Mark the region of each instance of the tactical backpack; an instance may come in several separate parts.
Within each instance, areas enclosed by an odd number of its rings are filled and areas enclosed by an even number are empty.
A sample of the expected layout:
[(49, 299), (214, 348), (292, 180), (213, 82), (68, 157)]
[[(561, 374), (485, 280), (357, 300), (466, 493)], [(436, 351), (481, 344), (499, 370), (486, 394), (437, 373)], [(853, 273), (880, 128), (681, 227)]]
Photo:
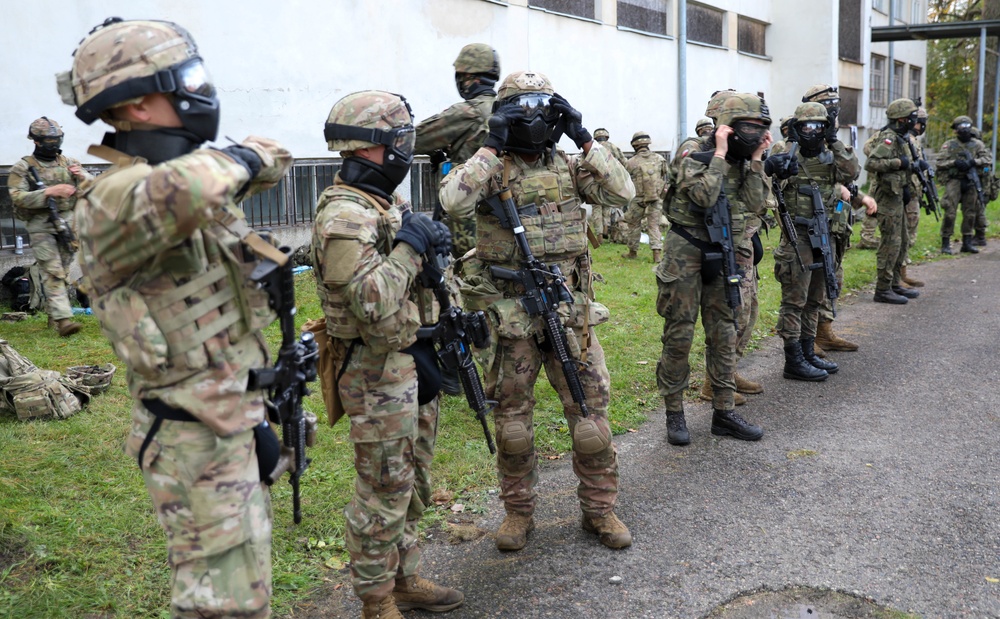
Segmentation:
[(19, 266), (11, 268), (0, 281), (11, 297), (11, 306), (14, 311), (23, 311), (32, 312), (42, 310), (44, 306), (44, 295), (41, 283), (41, 276), (37, 264), (30, 267)]

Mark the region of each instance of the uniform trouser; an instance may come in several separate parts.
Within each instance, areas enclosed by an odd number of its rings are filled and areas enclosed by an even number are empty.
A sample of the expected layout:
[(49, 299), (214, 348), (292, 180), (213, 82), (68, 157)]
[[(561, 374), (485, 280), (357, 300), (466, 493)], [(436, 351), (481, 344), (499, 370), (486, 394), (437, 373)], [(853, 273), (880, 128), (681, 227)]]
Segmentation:
[(981, 212), (977, 192), (970, 182), (967, 191), (961, 191), (962, 179), (950, 179), (947, 183), (944, 197), (941, 204), (944, 215), (941, 225), (941, 239), (950, 239), (954, 233), (958, 207), (960, 202), (962, 214), (961, 235), (966, 236), (981, 232), (985, 233), (986, 225), (985, 212)]
[(922, 194), (916, 193), (917, 197), (912, 199), (905, 207), (906, 226), (908, 235), (908, 244), (905, 249), (906, 253), (906, 264), (910, 264), (909, 251), (915, 244), (919, 224), (921, 203), (919, 196)]
[[(544, 365), (548, 380), (560, 398), (571, 436), (575, 436), (576, 425), (583, 419), (579, 407), (572, 399), (561, 365), (547, 345), (541, 348), (534, 337), (523, 339), (497, 338), (494, 358), (485, 376), (485, 388), (487, 396), (499, 402), (494, 411), (500, 496), (508, 512), (532, 515), (536, 506), (537, 460), (534, 447), (533, 410), (535, 405), (534, 388), (540, 369)], [(614, 510), (618, 491), (618, 470), (616, 450), (612, 441), (607, 412), (609, 402), (610, 380), (603, 350), (592, 327), (589, 331), (588, 365), (580, 367), (579, 376), (589, 413), (588, 419), (594, 421), (605, 446), (595, 453), (583, 453), (574, 440), (573, 470), (579, 481), (577, 492), (582, 512), (596, 517)], [(581, 339), (582, 329), (567, 329), (567, 336)]]
[(753, 262), (753, 248), (752, 237), (759, 230), (759, 226), (753, 226), (746, 229), (744, 233), (744, 240), (738, 245), (735, 258), (738, 266), (744, 273), (740, 288), (741, 304), (737, 314), (736, 349), (737, 359), (742, 358), (752, 338), (754, 328), (759, 317), (758, 288), (758, 280), (756, 268)]
[(869, 245), (877, 245), (879, 239), (876, 237), (876, 233), (878, 226), (878, 221), (877, 216), (870, 216), (866, 215), (862, 223), (862, 230), (860, 234), (862, 243)]
[(733, 374), (736, 366), (736, 329), (733, 312), (726, 303), (724, 278), (720, 275), (707, 284), (702, 281), (702, 255), (699, 249), (675, 233), (667, 233), (663, 261), (657, 271), (658, 292), (657, 311), (665, 320), (661, 340), (663, 347), (656, 369), (658, 390), (664, 400), (667, 413), (682, 412), (684, 391), (688, 387), (690, 371), (689, 357), (693, 342), (695, 325), (700, 311), (706, 342), (705, 358), (706, 376), (713, 388), (713, 408), (720, 410), (733, 410), (735, 385)]
[[(775, 277), (781, 286), (781, 299), (776, 327), (777, 334), (786, 342), (807, 338), (815, 338), (820, 308), (826, 297), (826, 284), (824, 271), (820, 269), (810, 270), (809, 266), (813, 261), (813, 251), (805, 227), (796, 226), (798, 234), (798, 246), (794, 249), (783, 234), (780, 244), (774, 253), (775, 263), (774, 267)], [(807, 268), (803, 270), (796, 255), (797, 251)]]
[(36, 261), (40, 268), (43, 286), (46, 297), (47, 314), (54, 320), (72, 318), (72, 311), (68, 295), (68, 284), (69, 270), (74, 254), (61, 246), (54, 235), (41, 232), (31, 233), (31, 244)]
[(345, 411), (350, 420), (350, 439), (354, 443), (356, 479), (354, 495), (345, 509), (346, 546), (351, 558), (351, 578), (355, 593), (363, 601), (382, 599), (392, 592), (395, 579), (417, 575), (420, 565), (417, 524), (430, 500), (431, 489), (430, 470), (436, 436), (439, 405), (438, 397), (422, 407), (417, 404), (417, 376), (413, 357), (402, 352), (375, 353), (367, 346), (359, 345), (354, 348), (337, 385)]
[(610, 209), (598, 204), (591, 204), (591, 214), (588, 221), (591, 229), (598, 237), (604, 236), (610, 228)]
[[(843, 291), (844, 281), (843, 261), (846, 251), (850, 248), (851, 234), (851, 229), (849, 228), (842, 234), (830, 235), (834, 243), (836, 274), (838, 285), (838, 290)], [(819, 322), (831, 322), (834, 320), (833, 311), (833, 306), (828, 297), (824, 294), (819, 310)]]
[(643, 202), (636, 200), (630, 204), (624, 218), (628, 224), (628, 240), (627, 245), (630, 251), (638, 251), (642, 229), (644, 225), (647, 232), (652, 250), (662, 250), (663, 246), (662, 235), (660, 228), (660, 220), (663, 213), (663, 204), (662, 200)]
[[(160, 523), (167, 535), (168, 561), (172, 571), (171, 616), (176, 619), (228, 618), (233, 617), (257, 619), (270, 617), (272, 519), (269, 490), (260, 482), (253, 430), (244, 431), (229, 437), (219, 437), (203, 423), (164, 420), (143, 454), (142, 474)], [(127, 453), (135, 457), (155, 418), (138, 402), (133, 409), (133, 428), (128, 440)]]
[(906, 223), (904, 206), (899, 196), (883, 196), (878, 201), (879, 209), (877, 214), (881, 238), (877, 253), (877, 274), (876, 289), (882, 291), (888, 290), (894, 286), (899, 286), (901, 282), (901, 270), (904, 264), (909, 243)]

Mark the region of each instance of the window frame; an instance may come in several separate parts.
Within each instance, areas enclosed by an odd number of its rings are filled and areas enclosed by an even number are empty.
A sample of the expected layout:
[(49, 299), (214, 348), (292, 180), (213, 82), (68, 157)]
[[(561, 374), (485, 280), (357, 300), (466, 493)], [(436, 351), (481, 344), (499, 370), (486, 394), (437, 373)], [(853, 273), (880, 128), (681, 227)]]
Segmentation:
[[(741, 54), (756, 58), (770, 60), (773, 58), (766, 54), (767, 46), (767, 31), (769, 23), (742, 15), (737, 15), (737, 51)], [(762, 37), (764, 46), (764, 53), (760, 54), (742, 49), (740, 43), (741, 39), (740, 34), (741, 29), (740, 26), (744, 23), (760, 25), (763, 29)]]
[(620, 7), (624, 4), (638, 6), (624, 0), (616, 0), (616, 25), (618, 30), (637, 33), (658, 38), (670, 39), (674, 39), (671, 28), (673, 24), (672, 15), (673, 0), (660, 0), (664, 7), (663, 11), (664, 21), (664, 32), (660, 33), (631, 26), (624, 26), (621, 22), (621, 18), (622, 12)]
[[(907, 73), (908, 87), (910, 98), (915, 101), (918, 98), (922, 98), (921, 89), (923, 77), (923, 70), (921, 66), (909, 65)], [(914, 74), (916, 74), (916, 84), (914, 89)]]
[[(720, 49), (729, 49), (727, 45), (727, 21), (726, 17), (727, 11), (711, 6), (693, 2), (688, 4), (687, 9), (687, 19), (689, 20), (686, 26), (688, 35), (686, 40), (690, 43)], [(692, 30), (690, 21), (693, 7), (720, 14), (720, 30), (719, 43), (715, 43), (691, 38), (691, 34)]]
[[(877, 107), (884, 107), (889, 103), (885, 100), (887, 95), (886, 88), (886, 73), (885, 69), (887, 62), (887, 57), (876, 54), (871, 54), (870, 60), (871, 66), (869, 72), (869, 97), (870, 105)], [(881, 67), (876, 71), (876, 60), (880, 63)], [(878, 85), (875, 84), (876, 74), (878, 77)]]
[(533, 4), (535, 2), (541, 2), (545, 0), (527, 0), (527, 8), (533, 10), (539, 11), (554, 15), (588, 22), (598, 24), (604, 24), (599, 18), (600, 12), (599, 0), (587, 0), (592, 4), (594, 11), (594, 18), (557, 11), (546, 7)]

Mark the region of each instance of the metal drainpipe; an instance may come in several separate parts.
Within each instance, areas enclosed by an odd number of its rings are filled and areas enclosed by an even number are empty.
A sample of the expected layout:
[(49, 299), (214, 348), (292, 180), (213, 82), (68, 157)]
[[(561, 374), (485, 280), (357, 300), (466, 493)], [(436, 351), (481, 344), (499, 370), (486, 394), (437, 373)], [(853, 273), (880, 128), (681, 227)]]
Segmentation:
[(980, 39), (978, 80), (977, 111), (977, 128), (982, 131), (984, 93), (985, 83), (986, 42), (986, 27), (981, 29)]
[[(886, 100), (887, 104), (892, 102), (893, 93), (892, 91), (893, 87), (895, 70), (894, 51), (894, 42), (889, 41), (889, 45), (887, 74), (888, 78), (887, 83), (887, 96)], [(889, 27), (894, 26), (895, 20), (895, 0), (890, 0), (889, 15)]]
[(687, 113), (687, 97), (686, 48), (687, 41), (686, 22), (686, 0), (679, 0), (678, 5), (678, 115), (679, 118), (677, 144), (678, 148), (687, 135), (686, 123)]
[(997, 57), (997, 69), (995, 82), (994, 99), (993, 118), (992, 139), (991, 152), (994, 158), (994, 170), (996, 165), (997, 134), (998, 128), (998, 108), (1000, 108), (1000, 50), (998, 50)]

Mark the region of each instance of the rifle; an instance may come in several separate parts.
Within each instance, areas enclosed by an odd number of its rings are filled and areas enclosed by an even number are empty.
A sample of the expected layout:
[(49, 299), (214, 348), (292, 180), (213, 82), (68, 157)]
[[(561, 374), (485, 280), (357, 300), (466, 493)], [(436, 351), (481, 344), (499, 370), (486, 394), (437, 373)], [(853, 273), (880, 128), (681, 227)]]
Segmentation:
[[(723, 182), (719, 195), (714, 205), (705, 210), (705, 223), (711, 243), (718, 245), (721, 252), (704, 252), (704, 261), (722, 260), (722, 271), (724, 278), (726, 302), (733, 312), (733, 321), (735, 326), (737, 311), (741, 304), (740, 289), (740, 283), (744, 274), (739, 270), (735, 257), (735, 248), (732, 237), (731, 206), (726, 196)], [(708, 166), (714, 155), (714, 151), (702, 151), (688, 156)]]
[(836, 276), (836, 268), (834, 254), (830, 240), (829, 225), (818, 187), (814, 183), (807, 186), (799, 186), (798, 193), (812, 197), (813, 213), (812, 218), (796, 217), (795, 222), (807, 226), (811, 248), (820, 253), (821, 262), (810, 264), (808, 268), (812, 270), (823, 269), (826, 287), (827, 296), (830, 301), (833, 316), (836, 317), (835, 301), (839, 295), (839, 287)]
[(418, 328), (417, 338), (431, 338), (436, 345), (438, 357), (445, 368), (458, 373), (468, 404), (481, 424), (490, 453), (495, 454), (496, 448), (487, 423), (487, 415), (498, 402), (487, 399), (478, 371), (475, 365), (471, 348), (487, 348), (490, 342), (489, 328), (485, 314), (481, 311), (465, 312), (451, 304), (450, 296), (443, 275), (447, 262), (447, 257), (431, 248), (424, 255), (424, 264), (420, 275), (421, 283), (425, 288), (433, 290), (440, 307), (439, 320), (435, 326)]
[[(780, 186), (777, 174), (772, 180), (772, 190), (775, 195), (778, 205), (777, 210), (779, 217), (779, 224), (791, 246), (798, 260), (801, 270), (805, 271), (806, 267), (798, 250), (798, 235), (785, 201), (783, 193)], [(798, 147), (798, 142), (792, 142), (788, 152), (790, 161), (795, 159)]]
[[(272, 484), (286, 469), (291, 471), (289, 480), (293, 490), (293, 517), (296, 524), (300, 523), (302, 518), (300, 503), (299, 480), (311, 461), (305, 455), (306, 447), (315, 444), (316, 418), (307, 419), (302, 404), (304, 399), (310, 392), (306, 384), (316, 380), (318, 349), (313, 333), (305, 332), (298, 339), (294, 321), (296, 311), (294, 293), (293, 263), (290, 259), (282, 266), (268, 258), (263, 258), (251, 274), (250, 279), (269, 294), (269, 306), (278, 313), (282, 335), (282, 343), (273, 367), (251, 370), (248, 390), (263, 389), (266, 394), (265, 402), (270, 420), (282, 427), (282, 440), (281, 453), (282, 463), (268, 481)], [(280, 252), (291, 255), (290, 247), (281, 247)]]
[(981, 207), (984, 208), (988, 204), (975, 163), (965, 150), (962, 153), (962, 158), (969, 160), (970, 166), (969, 170), (966, 173), (966, 178), (971, 181), (976, 190)]
[[(499, 193), (483, 201), (499, 219), (501, 227), (511, 230), (523, 257), (521, 270), (513, 270), (497, 266), (489, 266), (491, 275), (500, 280), (511, 281), (523, 287), (525, 292), (520, 300), (528, 316), (542, 316), (545, 337), (561, 366), (573, 401), (578, 404), (584, 417), (589, 414), (578, 370), (578, 361), (570, 356), (567, 335), (556, 311), (562, 301), (572, 305), (573, 299), (566, 285), (566, 281), (557, 264), (549, 266), (536, 259), (531, 250), (510, 189), (504, 184)], [(537, 213), (537, 206), (528, 205), (521, 210)]]
[[(48, 196), (46, 203), (49, 214), (48, 221), (55, 227), (57, 241), (60, 246), (69, 253), (76, 251), (73, 247), (77, 240), (71, 228), (65, 220), (60, 216), (55, 198)], [(29, 179), (29, 187), (31, 191), (40, 190), (46, 190), (46, 185), (42, 180), (34, 166), (29, 166), (28, 171), (33, 179)]]
[[(934, 173), (928, 166), (927, 170), (920, 168), (916, 171), (919, 180), (921, 184), (925, 200), (924, 209), (927, 214), (933, 214), (937, 222), (939, 221), (941, 212), (938, 203), (938, 198), (937, 189), (934, 183)], [(909, 138), (905, 138), (911, 154), (912, 161), (923, 161), (926, 165), (926, 159), (922, 153), (918, 153), (914, 144)], [(900, 136), (900, 139), (905, 139)]]

